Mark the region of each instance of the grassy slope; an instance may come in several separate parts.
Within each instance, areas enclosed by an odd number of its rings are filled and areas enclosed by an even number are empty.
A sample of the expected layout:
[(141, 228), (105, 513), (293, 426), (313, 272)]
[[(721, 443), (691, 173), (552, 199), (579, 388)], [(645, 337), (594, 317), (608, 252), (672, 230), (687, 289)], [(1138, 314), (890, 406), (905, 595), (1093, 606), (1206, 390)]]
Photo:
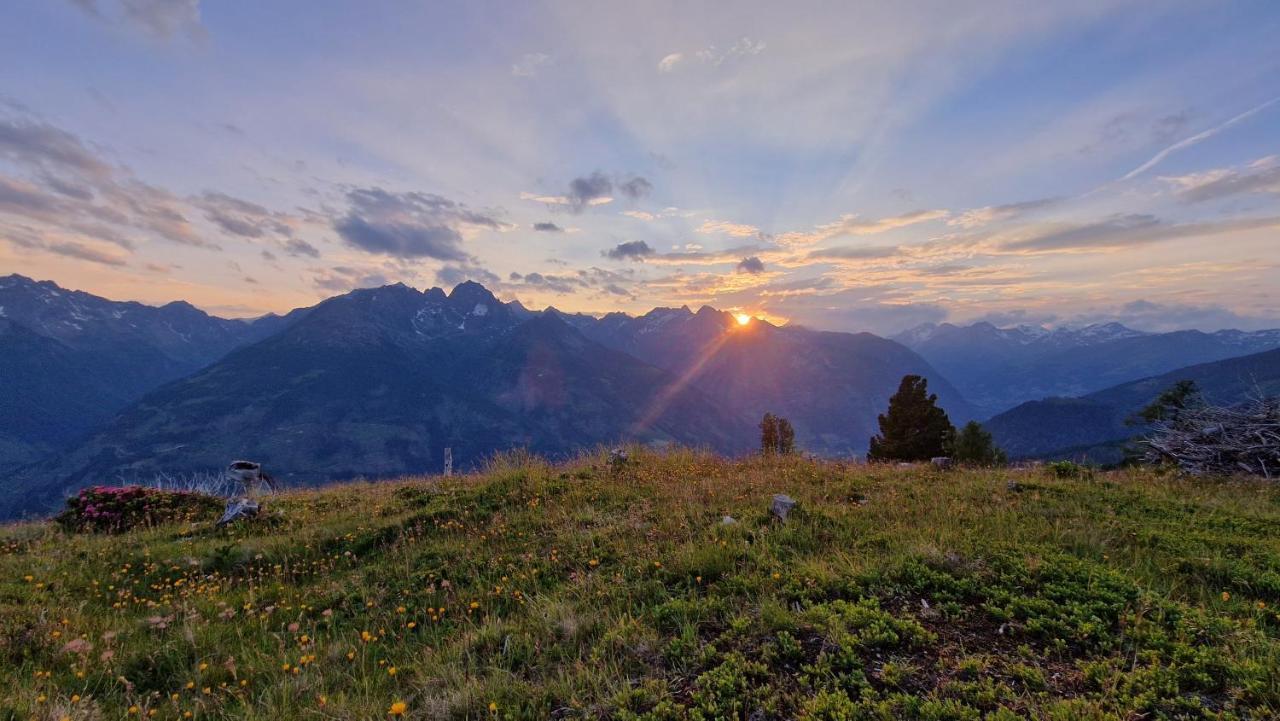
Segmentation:
[[(226, 532), (176, 525), (119, 537), (65, 536), (47, 525), (15, 525), (0, 532), (0, 719), (123, 718), (385, 718), (394, 701), (404, 701), (408, 718), (769, 718), (1083, 719), (1180, 717), (1270, 718), (1280, 706), (1280, 489), (1236, 482), (1196, 483), (1121, 473), (1064, 481), (1036, 472), (870, 468), (787, 460), (732, 462), (686, 452), (660, 457), (638, 452), (629, 468), (610, 475), (600, 455), (557, 468), (530, 461), (502, 461), (484, 476), (342, 487), (283, 496), (270, 502), (279, 519)], [(766, 508), (773, 492), (792, 493), (804, 509), (783, 526), (769, 523)], [(740, 523), (721, 527), (726, 512)]]

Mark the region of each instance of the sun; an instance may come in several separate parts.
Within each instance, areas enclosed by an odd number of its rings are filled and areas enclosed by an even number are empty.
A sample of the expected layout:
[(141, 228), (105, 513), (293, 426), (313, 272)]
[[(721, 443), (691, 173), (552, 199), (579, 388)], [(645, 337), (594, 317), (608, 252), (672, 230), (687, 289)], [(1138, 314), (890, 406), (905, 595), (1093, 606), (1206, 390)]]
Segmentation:
[(735, 318), (739, 326), (746, 326), (751, 322), (752, 318), (749, 314), (743, 313), (735, 314)]

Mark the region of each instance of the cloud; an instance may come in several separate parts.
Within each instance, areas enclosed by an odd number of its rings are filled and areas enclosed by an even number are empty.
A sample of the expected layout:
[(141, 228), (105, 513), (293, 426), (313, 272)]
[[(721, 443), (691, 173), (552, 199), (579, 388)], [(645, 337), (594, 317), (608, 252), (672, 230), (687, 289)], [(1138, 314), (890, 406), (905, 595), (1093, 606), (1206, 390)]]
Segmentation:
[(721, 49), (713, 45), (696, 51), (690, 56), (680, 52), (675, 52), (664, 56), (658, 63), (657, 67), (660, 73), (671, 73), (681, 66), (686, 64), (689, 59), (710, 67), (718, 67), (731, 60), (744, 57), (758, 55), (766, 49), (766, 43), (747, 37), (742, 37), (727, 48)]
[(305, 257), (316, 258), (320, 257), (320, 251), (311, 244), (304, 240), (295, 238), (291, 238), (284, 242), (284, 248), (285, 252), (294, 257)]
[(111, 7), (110, 13), (104, 13), (98, 0), (70, 0), (73, 4), (95, 19), (129, 23), (160, 39), (168, 39), (181, 32), (192, 37), (202, 37), (204, 33), (200, 18), (200, 0), (118, 0), (101, 3)]
[(759, 257), (752, 256), (743, 259), (737, 264), (736, 269), (737, 273), (756, 274), (764, 273), (765, 266)]
[(633, 176), (619, 183), (618, 188), (622, 194), (630, 199), (635, 200), (646, 196), (652, 191), (653, 187), (651, 182), (644, 178), (639, 176)]
[(44, 173), (57, 174), (68, 172), (72, 175), (103, 180), (112, 175), (114, 169), (85, 146), (79, 138), (66, 131), (45, 123), (25, 118), (0, 119), (0, 156), (21, 165), (37, 168)]
[(970, 229), (979, 228), (995, 222), (1000, 222), (1023, 216), (1031, 212), (1045, 208), (1060, 202), (1060, 198), (1046, 198), (1036, 200), (993, 206), (982, 207), (968, 210), (947, 220), (947, 225)]
[(288, 236), (292, 235), (292, 219), (284, 214), (273, 212), (259, 205), (218, 192), (207, 191), (197, 198), (193, 202), (204, 211), (205, 217), (225, 232), (247, 238), (260, 238), (269, 234)]
[(1175, 196), (1183, 202), (1194, 203), (1223, 198), (1241, 194), (1262, 193), (1280, 194), (1280, 157), (1272, 155), (1259, 159), (1241, 169), (1225, 168), (1181, 176), (1159, 178), (1175, 187)]
[(669, 73), (674, 71), (679, 64), (683, 61), (684, 57), (683, 53), (670, 53), (662, 58), (658, 64), (658, 70), (663, 73)]
[(734, 237), (763, 237), (760, 229), (753, 225), (736, 223), (722, 220), (706, 220), (695, 231), (701, 234), (722, 234)]
[(469, 261), (470, 257), (461, 247), (463, 239), (462, 230), (468, 228), (500, 229), (505, 226), (491, 214), (470, 210), (465, 206), (437, 195), (417, 192), (395, 193), (374, 187), (349, 190), (347, 194), (349, 209), (345, 215), (332, 221), (334, 229), (349, 245), (367, 252), (402, 258), (431, 258), (448, 261)]
[(523, 55), (511, 68), (511, 74), (516, 77), (535, 77), (540, 69), (550, 63), (551, 59), (549, 55), (542, 53), (529, 53)]
[(316, 287), (325, 291), (342, 293), (359, 288), (380, 287), (389, 283), (388, 277), (378, 270), (364, 269), (345, 266), (335, 266), (319, 272), (313, 277), (313, 282)]
[(1120, 180), (1129, 180), (1157, 165), (1170, 155), (1210, 138), (1266, 109), (1280, 101), (1280, 97), (1276, 97), (1237, 115), (1218, 125), (1179, 141), (1163, 149), (1147, 161), (1123, 176)]
[(636, 260), (642, 260), (647, 257), (655, 255), (655, 251), (650, 247), (646, 241), (631, 241), (620, 243), (613, 248), (602, 252), (602, 256), (612, 259), (619, 260), (623, 259)]
[(895, 256), (901, 252), (900, 246), (843, 246), (811, 251), (807, 257), (811, 259), (850, 259), (854, 260), (869, 259), (881, 259)]
[(579, 214), (589, 207), (607, 204), (613, 201), (612, 195), (615, 189), (628, 199), (636, 200), (649, 194), (653, 187), (650, 181), (640, 176), (626, 176), (615, 180), (597, 170), (590, 175), (573, 178), (565, 194), (556, 196), (540, 195), (525, 192), (520, 194), (521, 199), (531, 200), (553, 206), (563, 206), (572, 213)]
[(582, 288), (588, 287), (588, 282), (577, 276), (569, 276), (532, 272), (524, 275), (514, 272), (509, 275), (509, 280), (513, 283), (520, 284), (530, 288), (549, 291), (559, 294), (571, 294)]
[(538, 222), (533, 225), (533, 230), (541, 232), (550, 232), (557, 233), (564, 232), (564, 229), (552, 222)]
[(1119, 308), (1082, 314), (1071, 319), (1072, 324), (1084, 324), (1116, 321), (1135, 329), (1151, 332), (1163, 332), (1191, 328), (1209, 331), (1225, 329), (1260, 330), (1280, 327), (1280, 317), (1267, 317), (1242, 314), (1221, 305), (1213, 304), (1200, 305), (1156, 302), (1141, 299), (1125, 303)]
[(1165, 222), (1150, 214), (1122, 214), (1092, 223), (1076, 225), (1055, 225), (1052, 229), (1035, 233), (1028, 237), (1000, 242), (996, 245), (1000, 251), (1032, 253), (1112, 250), (1183, 238), (1213, 235), (1228, 232), (1280, 227), (1280, 217), (1274, 217), (1180, 224)]
[(819, 226), (810, 232), (795, 231), (782, 234), (776, 238), (780, 244), (790, 247), (812, 245), (843, 236), (877, 234), (917, 224), (945, 218), (949, 215), (947, 210), (918, 210), (896, 216), (873, 219), (863, 218), (855, 214), (844, 214), (837, 221)]
[(456, 265), (446, 265), (437, 270), (436, 275), (437, 282), (446, 287), (452, 287), (467, 281), (473, 281), (488, 286), (498, 286), (501, 282), (501, 278), (489, 270), (469, 262)]
[(58, 254), (100, 264), (119, 267), (127, 264), (125, 259), (117, 255), (101, 251), (73, 241), (60, 241), (44, 245), (45, 249)]
[(213, 248), (218, 247), (200, 238), (186, 218), (186, 202), (165, 190), (143, 183), (126, 170), (107, 161), (73, 134), (27, 115), (19, 114), (0, 115), (0, 159), (8, 162), (22, 177), (0, 175), (0, 202), (6, 215), (26, 218), (46, 226), (131, 248), (135, 244), (126, 236), (131, 232), (141, 231), (176, 243)]

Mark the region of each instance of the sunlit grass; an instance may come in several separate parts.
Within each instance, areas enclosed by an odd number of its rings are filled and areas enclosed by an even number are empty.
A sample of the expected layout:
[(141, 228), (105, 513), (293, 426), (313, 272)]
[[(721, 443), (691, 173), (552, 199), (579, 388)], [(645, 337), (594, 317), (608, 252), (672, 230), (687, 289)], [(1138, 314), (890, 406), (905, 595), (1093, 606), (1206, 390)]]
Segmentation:
[[(603, 453), (557, 467), (515, 455), (472, 477), (414, 479), (281, 494), (268, 502), (268, 518), (220, 532), (208, 520), (111, 536), (65, 534), (48, 523), (5, 527), (0, 564), (0, 718), (646, 718), (1013, 718), (1266, 717), (1280, 709), (1280, 492), (1264, 484), (1178, 480), (1137, 471), (1062, 480), (1037, 471), (869, 467), (791, 459), (728, 461), (688, 450), (659, 455), (633, 448), (628, 466), (612, 471)], [(791, 494), (801, 509), (783, 526), (769, 520), (767, 503), (775, 491)]]

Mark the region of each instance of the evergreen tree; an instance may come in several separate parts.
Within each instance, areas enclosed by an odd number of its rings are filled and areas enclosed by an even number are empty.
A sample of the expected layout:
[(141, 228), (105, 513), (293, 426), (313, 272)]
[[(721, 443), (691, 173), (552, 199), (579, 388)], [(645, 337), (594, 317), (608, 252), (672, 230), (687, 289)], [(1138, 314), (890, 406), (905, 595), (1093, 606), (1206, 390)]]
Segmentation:
[(777, 452), (778, 448), (779, 431), (777, 418), (771, 413), (766, 413), (763, 418), (759, 426), (761, 430), (761, 436), (760, 447), (762, 455), (772, 455)]
[(1175, 420), (1182, 411), (1195, 406), (1203, 405), (1203, 399), (1195, 382), (1191, 380), (1181, 380), (1165, 390), (1150, 404), (1137, 413), (1136, 418), (1130, 419), (1130, 424), (1149, 424), (1164, 420)]
[(777, 421), (778, 435), (778, 452), (784, 455), (788, 455), (795, 452), (795, 437), (794, 430), (789, 420), (779, 417)]
[(994, 444), (992, 435), (988, 432), (976, 421), (970, 421), (958, 431), (952, 445), (951, 458), (960, 463), (988, 466), (997, 465), (1003, 465), (1007, 460), (1004, 452)]
[(868, 460), (879, 461), (925, 461), (933, 457), (945, 455), (955, 431), (945, 411), (936, 405), (937, 396), (927, 393), (927, 381), (919, 375), (908, 375), (903, 377), (898, 390), (890, 399), (888, 411), (878, 417), (880, 434), (871, 439)]

